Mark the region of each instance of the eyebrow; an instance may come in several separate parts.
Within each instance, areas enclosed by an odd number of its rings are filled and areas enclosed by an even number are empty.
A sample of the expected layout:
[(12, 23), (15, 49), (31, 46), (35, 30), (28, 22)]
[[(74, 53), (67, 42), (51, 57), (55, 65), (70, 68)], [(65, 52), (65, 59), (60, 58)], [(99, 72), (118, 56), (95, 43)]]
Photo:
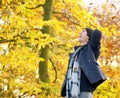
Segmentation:
[(85, 31), (85, 29), (82, 30)]

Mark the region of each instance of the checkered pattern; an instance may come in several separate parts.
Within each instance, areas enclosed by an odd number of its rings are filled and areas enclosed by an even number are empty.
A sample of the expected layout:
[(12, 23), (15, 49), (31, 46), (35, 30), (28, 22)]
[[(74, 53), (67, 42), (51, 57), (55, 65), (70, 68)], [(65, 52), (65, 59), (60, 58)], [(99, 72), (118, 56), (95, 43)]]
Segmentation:
[(66, 91), (66, 98), (72, 98), (70, 97), (74, 98), (78, 98), (80, 95), (80, 81), (81, 73), (81, 69), (78, 63), (77, 58), (77, 54), (81, 48), (79, 47), (74, 53), (72, 56), (72, 57), (69, 64), (67, 76)]

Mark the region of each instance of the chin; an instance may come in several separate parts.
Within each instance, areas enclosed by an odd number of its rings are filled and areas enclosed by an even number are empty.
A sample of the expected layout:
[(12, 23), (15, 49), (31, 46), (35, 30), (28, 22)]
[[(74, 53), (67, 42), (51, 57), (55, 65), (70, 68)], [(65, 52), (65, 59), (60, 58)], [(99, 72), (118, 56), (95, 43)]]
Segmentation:
[(82, 43), (82, 40), (79, 39), (78, 41), (81, 43)]
[(81, 39), (79, 37), (78, 41), (81, 42)]

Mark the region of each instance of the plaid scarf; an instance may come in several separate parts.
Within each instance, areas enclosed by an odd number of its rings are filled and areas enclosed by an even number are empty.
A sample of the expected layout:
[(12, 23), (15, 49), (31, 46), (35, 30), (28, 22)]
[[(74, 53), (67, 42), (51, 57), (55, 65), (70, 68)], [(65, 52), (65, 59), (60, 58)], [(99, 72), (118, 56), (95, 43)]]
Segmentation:
[(75, 54), (73, 54), (68, 67), (67, 79), (66, 86), (66, 98), (78, 98), (80, 95), (80, 81), (81, 73), (81, 69), (78, 63), (77, 56), (77, 54), (81, 48), (80, 46), (74, 53)]

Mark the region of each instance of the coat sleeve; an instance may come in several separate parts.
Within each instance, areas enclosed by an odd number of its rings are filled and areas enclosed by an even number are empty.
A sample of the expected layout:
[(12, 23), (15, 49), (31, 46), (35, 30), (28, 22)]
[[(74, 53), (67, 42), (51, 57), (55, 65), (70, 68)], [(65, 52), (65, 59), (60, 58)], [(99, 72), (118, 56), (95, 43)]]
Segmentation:
[(90, 42), (90, 44), (95, 55), (96, 60), (97, 59), (100, 53), (100, 42), (102, 35), (101, 31), (100, 31), (97, 29), (93, 31), (92, 34)]

